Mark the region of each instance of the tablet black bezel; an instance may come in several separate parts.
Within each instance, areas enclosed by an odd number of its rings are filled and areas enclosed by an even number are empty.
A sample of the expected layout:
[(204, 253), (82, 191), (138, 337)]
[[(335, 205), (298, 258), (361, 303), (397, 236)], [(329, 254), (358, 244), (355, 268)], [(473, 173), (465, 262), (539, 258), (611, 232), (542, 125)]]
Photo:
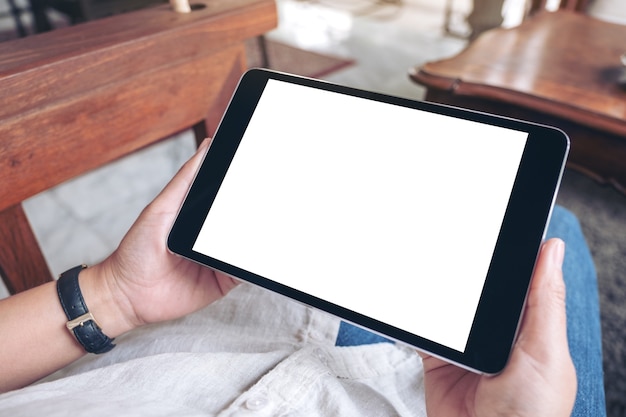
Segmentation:
[[(506, 364), (517, 329), (535, 262), (551, 212), (569, 148), (569, 138), (558, 129), (522, 121), (441, 105), (405, 99), (266, 70), (254, 69), (244, 75), (224, 115), (210, 147), (182, 206), (168, 238), (168, 248), (174, 253), (287, 296), (394, 339), (404, 342), (478, 372), (493, 374), (500, 372)], [(528, 132), (528, 138), (479, 304), (465, 352), (460, 352), (361, 315), (346, 309), (193, 251), (192, 248), (264, 88), (269, 78), (354, 96)]]

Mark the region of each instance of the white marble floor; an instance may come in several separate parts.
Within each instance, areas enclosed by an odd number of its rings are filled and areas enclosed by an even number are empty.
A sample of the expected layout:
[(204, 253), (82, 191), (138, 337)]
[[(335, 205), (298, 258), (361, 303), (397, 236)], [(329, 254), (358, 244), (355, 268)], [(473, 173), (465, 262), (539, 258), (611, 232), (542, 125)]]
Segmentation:
[[(445, 35), (443, 28), (445, 2), (440, 0), (278, 0), (280, 23), (278, 28), (269, 34), (271, 38), (303, 48), (353, 58), (357, 64), (328, 76), (327, 80), (338, 83), (400, 96), (419, 99), (423, 94), (422, 89), (408, 81), (407, 69), (424, 61), (451, 55), (464, 48), (465, 40)], [(112, 252), (143, 207), (155, 196), (193, 151), (193, 138), (191, 132), (184, 132), (176, 137), (30, 199), (24, 205), (52, 272), (56, 275), (68, 268), (80, 263), (94, 264)], [(452, 2), (455, 12), (454, 18), (462, 24), (464, 15), (469, 9), (471, 0), (456, 0)]]

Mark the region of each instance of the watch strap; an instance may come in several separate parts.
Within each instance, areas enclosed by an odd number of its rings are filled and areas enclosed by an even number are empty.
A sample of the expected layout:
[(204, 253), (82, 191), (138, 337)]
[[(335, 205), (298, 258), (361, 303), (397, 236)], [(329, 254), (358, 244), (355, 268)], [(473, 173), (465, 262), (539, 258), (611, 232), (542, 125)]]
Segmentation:
[(107, 352), (114, 348), (113, 340), (104, 334), (93, 316), (89, 311), (86, 305), (81, 292), (78, 279), (79, 273), (87, 266), (81, 265), (70, 269), (62, 274), (57, 281), (57, 290), (60, 302), (68, 320), (66, 326), (73, 334), (76, 339), (83, 347), (88, 352), (98, 354)]

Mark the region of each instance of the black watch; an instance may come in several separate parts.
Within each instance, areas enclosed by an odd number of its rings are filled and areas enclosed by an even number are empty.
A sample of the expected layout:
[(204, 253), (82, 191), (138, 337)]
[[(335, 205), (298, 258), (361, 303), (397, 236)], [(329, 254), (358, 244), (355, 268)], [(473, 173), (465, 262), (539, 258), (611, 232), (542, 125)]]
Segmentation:
[(104, 334), (85, 304), (79, 285), (78, 277), (80, 272), (87, 267), (84, 265), (80, 265), (62, 273), (57, 281), (57, 290), (61, 305), (69, 321), (66, 323), (66, 327), (71, 331), (77, 340), (87, 352), (98, 354), (107, 352), (114, 348), (113, 340)]

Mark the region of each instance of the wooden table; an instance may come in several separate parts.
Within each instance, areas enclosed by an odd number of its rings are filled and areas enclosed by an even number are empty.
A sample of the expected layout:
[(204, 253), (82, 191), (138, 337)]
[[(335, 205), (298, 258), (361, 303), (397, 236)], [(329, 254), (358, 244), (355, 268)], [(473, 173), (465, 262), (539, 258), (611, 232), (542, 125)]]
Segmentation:
[(626, 192), (626, 89), (617, 82), (625, 70), (620, 61), (620, 55), (626, 52), (626, 26), (602, 22), (580, 13), (561, 11), (552, 13), (542, 12), (513, 29), (495, 29), (485, 33), (458, 55), (449, 59), (428, 63), (413, 70), (410, 75), (414, 81), (427, 87), (427, 100), (465, 107), (556, 126), (564, 130), (572, 139), (569, 166), (585, 173), (602, 182), (609, 182), (622, 192)]

